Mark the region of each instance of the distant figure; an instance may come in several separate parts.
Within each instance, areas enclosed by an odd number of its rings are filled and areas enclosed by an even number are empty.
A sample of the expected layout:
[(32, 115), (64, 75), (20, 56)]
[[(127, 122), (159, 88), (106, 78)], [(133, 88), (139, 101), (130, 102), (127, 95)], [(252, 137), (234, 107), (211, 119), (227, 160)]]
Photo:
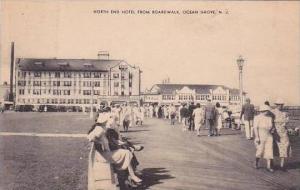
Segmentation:
[(158, 118), (162, 118), (163, 113), (162, 108), (162, 106), (159, 106), (158, 111)]
[(245, 132), (246, 137), (249, 141), (250, 140), (253, 138), (253, 123), (255, 111), (254, 106), (253, 104), (250, 104), (250, 100), (248, 97), (246, 100), (246, 104), (243, 105), (242, 108), (240, 116), (240, 120), (242, 120), (243, 115), (244, 116)]
[(167, 119), (168, 117), (168, 109), (166, 105), (163, 107), (163, 111), (164, 119)]
[(141, 122), (140, 120), (141, 124), (142, 125), (143, 125), (145, 113), (145, 108), (142, 106), (140, 106), (139, 110), (140, 108), (140, 116)]
[(47, 112), (47, 106), (44, 106), (44, 112)]
[(222, 107), (221, 107), (219, 102), (217, 102), (216, 105), (216, 111), (215, 126), (215, 134), (216, 136), (220, 136), (220, 134), (222, 127), (222, 115), (223, 111)]
[(267, 160), (267, 169), (270, 173), (274, 171), (271, 167), (271, 161), (273, 158), (273, 134), (272, 136), (271, 131), (273, 124), (273, 118), (268, 115), (268, 113), (270, 110), (269, 106), (265, 105), (261, 105), (259, 109), (259, 115), (257, 115), (254, 119), (254, 130), (255, 138), (256, 154), (256, 158), (254, 167), (257, 169), (258, 168), (259, 158), (263, 158)]
[(127, 107), (124, 107), (123, 114), (123, 124), (124, 132), (127, 132), (131, 121), (131, 110), (129, 106), (125, 106)]
[(181, 122), (183, 127), (182, 130), (185, 131), (187, 130), (188, 121), (189, 113), (188, 108), (187, 110), (186, 104), (183, 104), (182, 108), (180, 110)]
[(178, 118), (178, 122), (181, 123), (182, 121), (180, 111), (183, 106), (181, 103), (177, 111), (178, 113), (177, 112)]
[(150, 104), (149, 108), (149, 112), (150, 118), (153, 118), (154, 109), (152, 104), (151, 106)]
[(155, 118), (156, 116), (158, 119), (158, 115), (159, 107), (157, 104), (154, 109)]
[(208, 136), (213, 136), (214, 134), (214, 123), (216, 115), (216, 110), (214, 105), (212, 105), (211, 100), (212, 99), (207, 99), (207, 106), (206, 104), (204, 111), (205, 109), (205, 117), (204, 115), (205, 120), (205, 124), (208, 129), (209, 129), (209, 133)]
[(4, 112), (4, 107), (2, 106), (2, 102), (0, 102), (0, 110), (2, 115)]
[(197, 133), (197, 136), (200, 136), (200, 130), (201, 128), (204, 124), (204, 109), (202, 108), (201, 107), (200, 103), (197, 103), (196, 105), (196, 109), (194, 109), (193, 114), (194, 119), (195, 129)]
[(195, 130), (195, 126), (194, 121), (193, 112), (196, 107), (194, 104), (194, 102), (191, 102), (190, 106), (188, 107), (189, 113), (189, 128), (187, 128), (191, 131), (194, 131)]
[(285, 160), (289, 157), (291, 157), (291, 152), (292, 152), (289, 138), (288, 133), (288, 131), (286, 127), (286, 123), (287, 123), (289, 119), (286, 113), (284, 112), (282, 112), (283, 103), (281, 100), (277, 100), (274, 104), (275, 104), (276, 108), (272, 110), (272, 112), (274, 115), (275, 116), (274, 120), (274, 124), (276, 129), (276, 133), (274, 135), (274, 139), (278, 147), (280, 160), (280, 164), (281, 170), (285, 171)]
[(172, 103), (170, 107), (169, 106), (169, 111), (170, 117), (171, 125), (175, 125), (176, 115), (176, 109), (174, 105)]

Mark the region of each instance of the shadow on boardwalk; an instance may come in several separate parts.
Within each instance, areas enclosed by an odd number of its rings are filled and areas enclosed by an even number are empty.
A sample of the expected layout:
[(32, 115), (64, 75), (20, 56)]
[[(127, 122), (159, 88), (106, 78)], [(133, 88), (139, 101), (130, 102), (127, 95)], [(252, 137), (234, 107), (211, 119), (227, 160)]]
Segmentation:
[(143, 182), (142, 186), (138, 187), (139, 190), (143, 190), (147, 189), (152, 186), (154, 185), (163, 183), (163, 180), (171, 179), (176, 178), (169, 174), (170, 171), (165, 168), (143, 168), (145, 169), (141, 170)]

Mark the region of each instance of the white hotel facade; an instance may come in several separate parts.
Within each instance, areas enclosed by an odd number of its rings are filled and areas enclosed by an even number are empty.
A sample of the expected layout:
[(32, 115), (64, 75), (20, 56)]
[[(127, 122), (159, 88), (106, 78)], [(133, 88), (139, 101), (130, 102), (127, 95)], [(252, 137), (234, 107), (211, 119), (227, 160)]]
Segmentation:
[[(153, 85), (151, 89), (143, 94), (143, 100), (145, 103), (158, 104), (176, 104), (192, 102), (197, 103), (204, 105), (207, 103), (207, 99), (211, 99), (213, 103), (219, 102), (222, 106), (239, 105), (240, 103), (240, 99), (239, 90), (234, 88), (230, 88), (223, 85), (194, 84), (172, 84), (166, 83), (168, 84), (157, 84)], [(247, 93), (242, 93), (244, 97)]]
[(133, 66), (122, 60), (85, 59), (40, 59), (18, 58), (16, 61), (16, 105), (32, 105), (36, 106), (41, 105), (72, 106), (79, 106), (83, 108), (91, 107), (91, 104), (97, 106), (103, 101), (111, 102), (112, 101), (134, 101), (139, 102), (140, 98), (141, 84), (141, 71), (139, 67)]

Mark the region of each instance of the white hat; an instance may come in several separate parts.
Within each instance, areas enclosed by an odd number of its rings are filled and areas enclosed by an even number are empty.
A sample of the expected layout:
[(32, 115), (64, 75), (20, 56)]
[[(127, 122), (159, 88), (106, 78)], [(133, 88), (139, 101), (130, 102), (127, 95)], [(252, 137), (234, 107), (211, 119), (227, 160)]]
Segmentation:
[(269, 111), (270, 109), (270, 107), (264, 104), (265, 105), (261, 105), (259, 108), (259, 111)]
[(108, 121), (110, 117), (111, 114), (110, 113), (102, 112), (104, 113), (100, 113), (98, 119), (97, 118), (97, 123), (104, 123)]

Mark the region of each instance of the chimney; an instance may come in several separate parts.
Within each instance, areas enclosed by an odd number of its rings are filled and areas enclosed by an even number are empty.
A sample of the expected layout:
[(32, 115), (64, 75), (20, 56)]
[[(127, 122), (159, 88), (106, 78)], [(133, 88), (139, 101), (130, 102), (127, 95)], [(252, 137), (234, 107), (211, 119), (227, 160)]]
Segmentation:
[(14, 98), (13, 93), (13, 77), (14, 71), (13, 73), (14, 69), (14, 42), (11, 42), (11, 58), (10, 73), (10, 90), (9, 97), (9, 101), (13, 101)]
[(98, 59), (101, 60), (109, 60), (109, 52), (107, 51), (99, 51), (98, 54)]

